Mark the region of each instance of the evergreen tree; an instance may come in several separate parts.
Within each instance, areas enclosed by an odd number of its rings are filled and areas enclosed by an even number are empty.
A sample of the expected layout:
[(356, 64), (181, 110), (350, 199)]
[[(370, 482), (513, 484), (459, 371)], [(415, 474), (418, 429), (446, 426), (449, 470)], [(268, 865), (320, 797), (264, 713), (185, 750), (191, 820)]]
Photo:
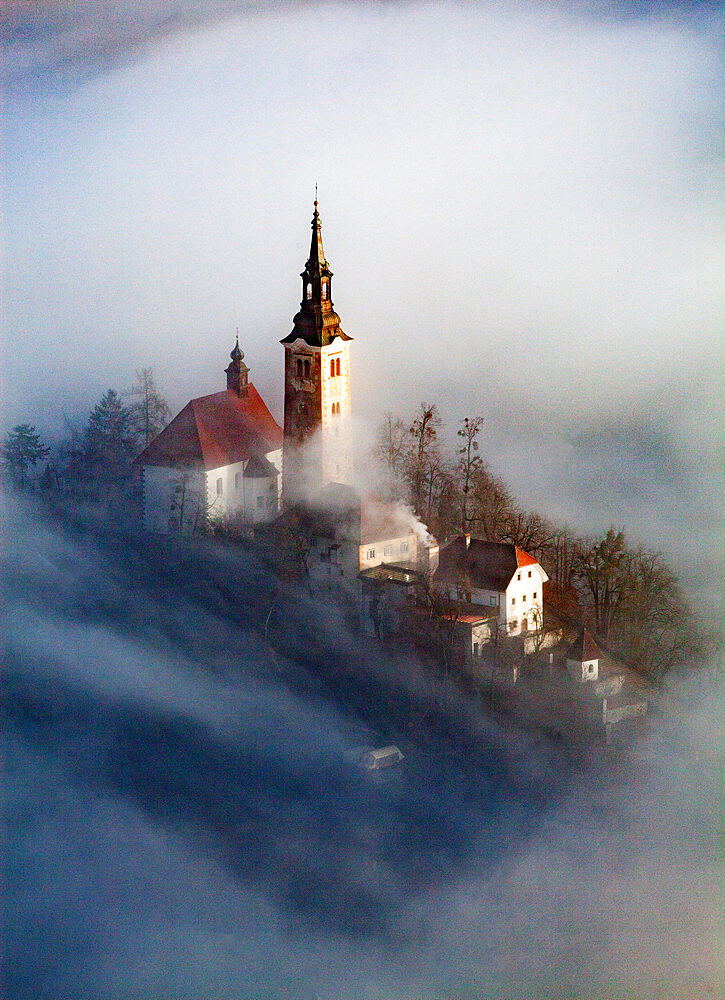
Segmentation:
[(11, 479), (18, 485), (22, 486), (26, 485), (28, 466), (34, 467), (38, 461), (48, 456), (50, 449), (43, 444), (33, 425), (24, 424), (15, 426), (6, 436), (2, 446), (2, 462)]
[(136, 440), (131, 413), (114, 390), (109, 389), (91, 412), (85, 434), (84, 456), (88, 470), (95, 478), (119, 482), (125, 475), (136, 449)]

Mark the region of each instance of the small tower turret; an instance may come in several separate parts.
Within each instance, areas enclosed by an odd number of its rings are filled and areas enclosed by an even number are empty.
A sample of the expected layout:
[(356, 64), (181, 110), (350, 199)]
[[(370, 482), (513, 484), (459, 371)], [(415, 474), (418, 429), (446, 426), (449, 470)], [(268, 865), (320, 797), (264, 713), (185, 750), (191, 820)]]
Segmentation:
[(231, 362), (225, 370), (227, 377), (227, 389), (233, 392), (240, 397), (246, 397), (248, 389), (248, 377), (249, 369), (244, 362), (244, 354), (239, 347), (238, 336), (237, 332), (236, 343), (230, 354)]

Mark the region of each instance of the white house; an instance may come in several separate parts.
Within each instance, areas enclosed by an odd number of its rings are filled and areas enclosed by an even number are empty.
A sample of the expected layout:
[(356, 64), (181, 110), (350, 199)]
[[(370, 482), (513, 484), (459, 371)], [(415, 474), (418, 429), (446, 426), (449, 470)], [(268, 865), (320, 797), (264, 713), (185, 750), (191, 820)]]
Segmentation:
[(163, 533), (175, 532), (192, 533), (208, 523), (231, 523), (243, 529), (272, 520), (279, 513), (282, 464), (282, 431), (248, 377), (248, 370), (237, 342), (231, 353), (231, 363), (226, 370), (227, 390), (191, 400), (183, 409), (134, 461), (140, 480), (144, 530)]
[(512, 544), (483, 541), (466, 534), (457, 537), (440, 550), (438, 571), (434, 579), (435, 587), (452, 601), (471, 606), (473, 615), (480, 607), (481, 619), (486, 618), (488, 633), (492, 635), (494, 628), (508, 635), (526, 635), (543, 629), (543, 585), (548, 579), (546, 572), (534, 557)]
[(566, 667), (569, 674), (573, 679), (579, 682), (597, 682), (599, 678), (599, 665), (601, 654), (599, 648), (591, 634), (587, 629), (581, 628), (577, 637), (573, 644), (568, 648), (566, 656)]

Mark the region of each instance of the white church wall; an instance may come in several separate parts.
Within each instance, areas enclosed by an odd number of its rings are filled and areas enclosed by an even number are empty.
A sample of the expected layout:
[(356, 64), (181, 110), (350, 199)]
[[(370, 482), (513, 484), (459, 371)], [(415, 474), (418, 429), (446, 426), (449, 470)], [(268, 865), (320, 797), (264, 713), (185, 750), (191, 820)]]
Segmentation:
[(202, 529), (206, 514), (206, 481), (202, 470), (188, 470), (166, 467), (144, 466), (142, 470), (143, 484), (143, 525), (145, 531), (164, 533), (174, 532), (189, 533)]
[[(247, 478), (244, 474), (247, 464), (247, 460), (207, 471), (207, 499), (209, 507), (209, 517), (212, 523), (240, 519), (245, 523), (254, 525), (264, 523), (274, 518), (279, 511), (280, 477), (276, 476)], [(267, 458), (277, 469), (281, 464), (281, 451), (267, 453)]]

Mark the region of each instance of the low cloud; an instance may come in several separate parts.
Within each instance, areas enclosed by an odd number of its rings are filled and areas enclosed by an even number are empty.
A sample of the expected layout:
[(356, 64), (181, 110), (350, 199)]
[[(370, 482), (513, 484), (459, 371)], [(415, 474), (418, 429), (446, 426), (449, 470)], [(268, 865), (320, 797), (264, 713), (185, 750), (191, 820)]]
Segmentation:
[[(334, 611), (292, 592), (281, 622), (285, 648), (266, 646), (259, 625), (275, 582), (251, 554), (202, 545), (189, 549), (157, 548), (82, 520), (73, 528), (11, 502), (3, 565), (7, 614), (6, 725), (6, 987), (12, 996), (126, 997), (131, 995), (280, 998), (560, 997), (564, 995), (617, 995), (643, 998), (716, 997), (718, 984), (716, 897), (720, 866), (715, 844), (717, 739), (724, 706), (722, 676), (709, 669), (669, 693), (674, 707), (631, 749), (571, 759), (542, 739), (468, 715), (466, 706), (453, 704), (451, 736), (411, 744), (405, 764), (378, 781), (346, 764), (343, 752), (367, 730), (366, 692), (416, 698), (401, 680), (403, 664), (374, 649), (360, 651)], [(335, 694), (334, 671), (355, 670), (356, 689), (348, 699)], [(314, 614), (319, 643), (309, 642), (303, 622)]]

